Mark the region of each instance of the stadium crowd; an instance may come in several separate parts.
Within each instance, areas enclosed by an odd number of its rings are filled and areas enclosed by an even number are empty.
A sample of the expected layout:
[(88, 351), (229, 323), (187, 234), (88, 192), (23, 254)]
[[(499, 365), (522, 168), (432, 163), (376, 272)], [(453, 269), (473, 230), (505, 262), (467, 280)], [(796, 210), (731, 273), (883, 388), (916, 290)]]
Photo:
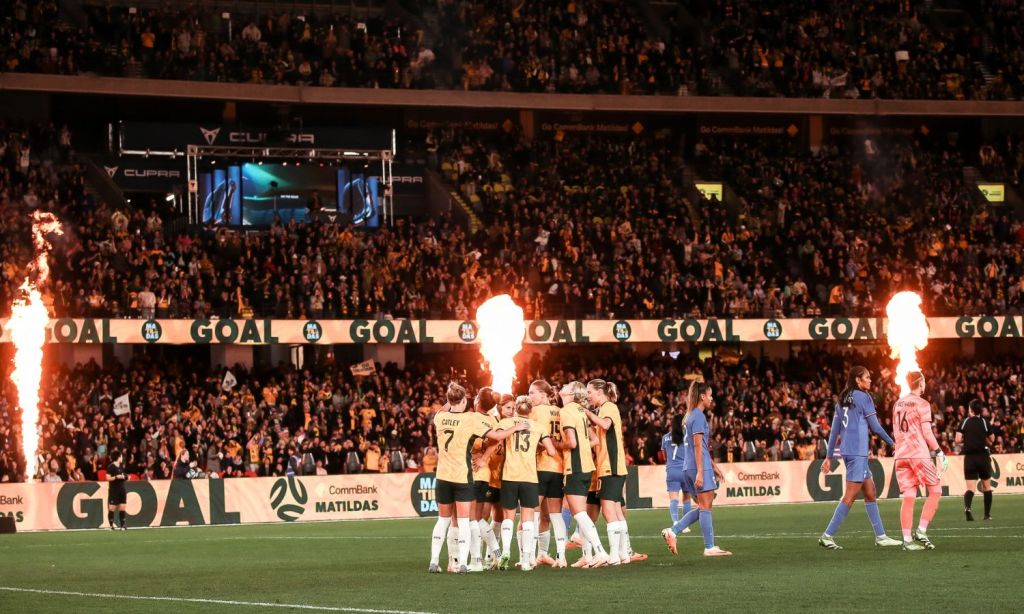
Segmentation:
[[(65, 480), (95, 479), (112, 449), (125, 450), (128, 470), (144, 479), (214, 475), (224, 477), (285, 475), (289, 470), (305, 475), (368, 472), (433, 471), (437, 461), (429, 420), (442, 405), (446, 383), (454, 377), (474, 386), (488, 381), (472, 352), (409, 364), (404, 370), (387, 364), (368, 377), (358, 377), (335, 365), (314, 371), (285, 368), (230, 369), (236, 384), (226, 383), (224, 368), (204, 369), (190, 363), (141, 358), (126, 367), (101, 368), (94, 363), (46, 372), (43, 383), (41, 474)], [(659, 464), (658, 450), (673, 413), (683, 411), (689, 380), (700, 374), (715, 386), (712, 454), (722, 462), (823, 458), (833, 407), (851, 363), (868, 364), (885, 384), (877, 384), (875, 395), (885, 427), (891, 431), (891, 406), (897, 396), (882, 353), (865, 356), (817, 351), (798, 355), (785, 362), (741, 360), (728, 356), (714, 357), (702, 363), (692, 358), (605, 351), (582, 352), (553, 350), (543, 358), (534, 356), (519, 366), (522, 383), (542, 376), (557, 384), (600, 377), (618, 382), (629, 463)], [(969, 400), (981, 396), (988, 405), (985, 415), (994, 429), (993, 452), (1024, 452), (1024, 368), (1018, 359), (1008, 357), (992, 362), (961, 360), (932, 367), (925, 361), (939, 442), (946, 451), (955, 454), (954, 435)], [(0, 481), (18, 480), (23, 466), (18, 433), (9, 416), (16, 395), (6, 378), (0, 403)], [(114, 398), (129, 394), (130, 413), (114, 414)], [(875, 440), (875, 452), (889, 453)]]
[[(157, 204), (117, 208), (85, 191), (83, 167), (72, 159), (70, 132), (52, 126), (5, 129), (0, 137), (0, 229), (3, 278), (0, 282), (0, 313), (7, 313), (32, 252), (27, 212), (42, 206), (66, 220), (69, 232), (55, 243), (50, 311), (57, 316), (150, 318), (205, 317), (351, 318), (356, 316), (469, 319), (483, 299), (509, 291), (530, 317), (595, 317), (599, 318), (869, 316), (883, 313), (882, 297), (902, 288), (920, 292), (930, 315), (1020, 314), (1024, 291), (1024, 225), (986, 206), (961, 176), (965, 158), (958, 148), (923, 140), (806, 151), (785, 142), (705, 138), (686, 151), (661, 134), (636, 137), (566, 135), (527, 142), (513, 135), (486, 138), (466, 132), (442, 132), (436, 139), (441, 167), (477, 207), (486, 224), (474, 235), (449, 215), (418, 222), (402, 218), (395, 226), (367, 234), (343, 225), (276, 223), (269, 229), (241, 232), (225, 228), (169, 233)], [(979, 165), (993, 176), (1018, 175), (1024, 150), (1015, 136), (981, 147)], [(733, 205), (706, 199), (677, 179), (687, 174), (723, 180), (736, 194)]]
[[(1020, 313), (1024, 276), (1020, 247), (1024, 239), (1024, 225), (987, 207), (961, 174), (967, 162), (957, 148), (924, 139), (858, 146), (828, 146), (811, 153), (785, 141), (721, 138), (700, 139), (685, 153), (666, 139), (567, 135), (524, 143), (505, 136), (491, 141), (466, 133), (439, 136), (442, 168), (449, 168), (467, 198), (477, 199), (491, 245), (513, 254), (516, 271), (553, 271), (555, 284), (540, 285), (544, 313), (571, 315), (581, 313), (619, 317), (623, 314), (748, 317), (879, 314), (885, 310), (880, 298), (902, 288), (921, 292), (929, 314)], [(679, 180), (690, 168), (696, 177), (722, 181), (736, 192), (735, 207), (704, 199), (696, 191), (686, 193)], [(1008, 138), (1006, 160), (1016, 163), (1021, 146)]]
[[(582, 93), (934, 99), (1019, 99), (1024, 64), (1019, 6), (1008, 0), (991, 0), (966, 9), (975, 13), (950, 26), (925, 14), (932, 3), (906, 0), (875, 0), (867, 4), (788, 0), (770, 5), (746, 0), (689, 3), (688, 14), (648, 15), (629, 3), (594, 0), (511, 2), (500, 0), (444, 0), (404, 3), (414, 11), (399, 17), (366, 18), (298, 9), (258, 13), (237, 9), (226, 19), (222, 10), (204, 4), (155, 8), (105, 4), (83, 6), (84, 16), (63, 14), (54, 0), (18, 0), (0, 32), (8, 42), (3, 69), (11, 72), (80, 73), (208, 81), (388, 88), (447, 88)], [(437, 15), (436, 49), (427, 44), (425, 10)]]
[[(991, 24), (971, 27), (968, 20), (953, 26), (941, 26), (922, 13), (922, 2), (875, 1), (864, 4), (793, 0), (772, 3), (770, 7), (755, 1), (743, 0), (707, 4), (705, 23), (711, 24), (712, 64), (727, 67), (730, 81), (741, 95), (803, 97), (927, 99), (1014, 99), (1020, 90), (1019, 62), (1011, 58), (1019, 29)], [(1004, 58), (985, 52), (987, 28), (999, 27), (1008, 53)], [(987, 18), (1006, 10), (996, 2), (984, 4)], [(996, 72), (987, 79), (981, 67), (987, 62)]]

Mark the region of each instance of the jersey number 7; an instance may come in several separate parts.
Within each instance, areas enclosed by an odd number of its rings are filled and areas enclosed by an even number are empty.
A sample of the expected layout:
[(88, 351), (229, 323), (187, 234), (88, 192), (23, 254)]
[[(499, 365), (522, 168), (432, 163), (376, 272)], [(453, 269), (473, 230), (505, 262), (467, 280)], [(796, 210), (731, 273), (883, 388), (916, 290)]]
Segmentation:
[(446, 436), (446, 440), (444, 446), (445, 451), (447, 451), (454, 436), (454, 430), (450, 429), (446, 429), (441, 432)]

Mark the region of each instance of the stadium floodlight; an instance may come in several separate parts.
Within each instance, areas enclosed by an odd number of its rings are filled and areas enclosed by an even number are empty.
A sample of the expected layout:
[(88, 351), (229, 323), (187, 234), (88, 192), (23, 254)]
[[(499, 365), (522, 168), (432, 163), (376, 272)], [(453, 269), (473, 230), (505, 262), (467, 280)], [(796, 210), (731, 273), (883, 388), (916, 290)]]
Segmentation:
[(165, 197), (165, 201), (168, 202), (173, 202), (176, 196), (172, 193), (168, 193)]

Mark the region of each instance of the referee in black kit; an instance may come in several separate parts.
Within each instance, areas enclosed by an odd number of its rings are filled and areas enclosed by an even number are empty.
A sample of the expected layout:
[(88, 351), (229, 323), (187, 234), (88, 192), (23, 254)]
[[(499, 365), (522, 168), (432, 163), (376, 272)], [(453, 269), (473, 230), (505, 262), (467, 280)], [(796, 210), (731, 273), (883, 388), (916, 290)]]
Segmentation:
[[(125, 484), (127, 476), (124, 464), (124, 453), (118, 450), (113, 452), (110, 463), (107, 467), (108, 495), (108, 520), (111, 530), (126, 530), (126, 488)], [(115, 526), (115, 510), (118, 514), (118, 524)]]
[(973, 399), (968, 406), (968, 416), (960, 426), (956, 434), (956, 443), (963, 445), (962, 453), (964, 457), (964, 476), (966, 484), (966, 490), (964, 496), (966, 521), (974, 521), (971, 507), (974, 495), (973, 482), (979, 481), (984, 500), (984, 520), (991, 520), (992, 493), (990, 480), (992, 476), (988, 444), (991, 431), (988, 423), (981, 415), (984, 405), (981, 399)]

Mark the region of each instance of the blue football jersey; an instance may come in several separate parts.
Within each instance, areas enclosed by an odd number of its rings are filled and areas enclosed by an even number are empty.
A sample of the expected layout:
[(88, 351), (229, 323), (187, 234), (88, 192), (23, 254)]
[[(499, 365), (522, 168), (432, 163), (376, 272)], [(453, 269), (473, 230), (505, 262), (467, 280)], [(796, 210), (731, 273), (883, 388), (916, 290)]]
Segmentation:
[(868, 456), (869, 448), (869, 430), (867, 418), (877, 413), (872, 398), (866, 393), (860, 390), (854, 390), (841, 399), (836, 409), (841, 415), (841, 425), (839, 448), (842, 455), (847, 456)]
[(696, 434), (701, 434), (702, 440), (702, 456), (704, 471), (711, 471), (711, 461), (710, 450), (708, 445), (709, 439), (709, 426), (703, 411), (698, 408), (694, 408), (689, 413), (685, 422), (685, 429), (687, 444), (684, 448), (685, 454), (684, 470), (696, 470), (697, 465), (694, 457), (695, 453), (692, 444), (692, 437)]
[(684, 438), (682, 443), (678, 445), (673, 443), (671, 433), (665, 435), (662, 440), (662, 447), (666, 460), (666, 472), (681, 471), (684, 469), (685, 459), (685, 449), (688, 444), (684, 432)]

